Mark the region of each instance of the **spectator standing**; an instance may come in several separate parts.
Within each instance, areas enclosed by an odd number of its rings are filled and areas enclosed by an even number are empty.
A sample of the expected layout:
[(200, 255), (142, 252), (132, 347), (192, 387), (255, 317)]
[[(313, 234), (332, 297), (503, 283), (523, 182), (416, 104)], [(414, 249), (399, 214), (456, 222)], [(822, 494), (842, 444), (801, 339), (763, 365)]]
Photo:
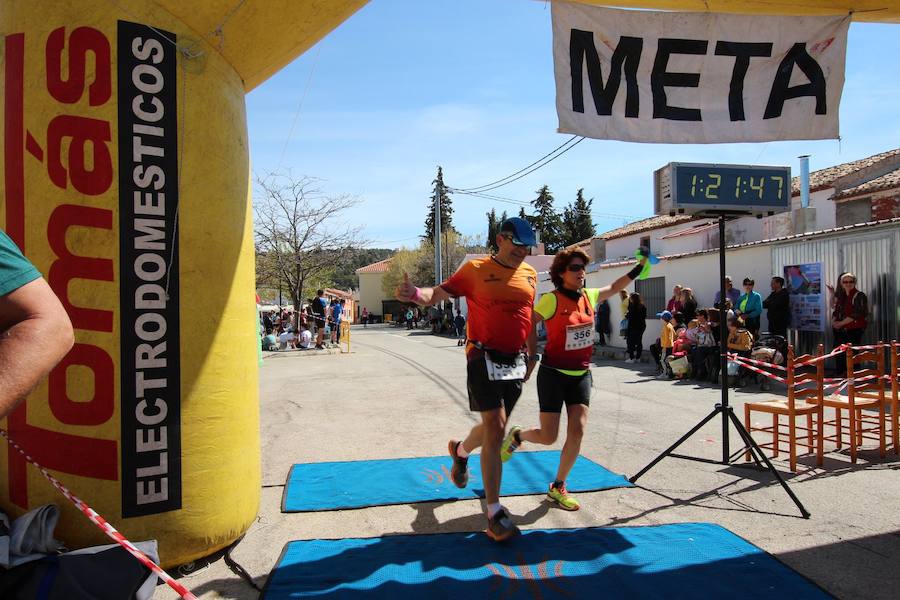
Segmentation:
[(689, 323), (696, 318), (698, 305), (692, 289), (685, 286), (682, 290), (682, 305), (681, 312), (686, 323)]
[(641, 357), (643, 349), (642, 344), (643, 335), (646, 328), (646, 318), (647, 314), (646, 307), (643, 303), (639, 293), (635, 292), (629, 296), (629, 303), (625, 314), (627, 321), (626, 339), (627, 345), (627, 354), (626, 363), (634, 363), (639, 361)]
[[(834, 295), (834, 308), (832, 314), (832, 322), (835, 347), (845, 343), (856, 347), (860, 344), (867, 325), (868, 313), (868, 301), (867, 296), (856, 288), (857, 277), (852, 273), (848, 272), (842, 275), (839, 281), (840, 289)], [(846, 362), (838, 356), (837, 365), (839, 373), (846, 373)]]
[(672, 297), (667, 302), (666, 310), (674, 315), (677, 312), (681, 312), (683, 307), (682, 302), (683, 285), (674, 285)]
[(466, 338), (466, 319), (462, 316), (461, 311), (457, 308), (456, 318), (455, 316), (454, 322), (457, 338), (457, 346), (461, 346), (465, 344)]
[(608, 300), (604, 299), (598, 304), (597, 311), (596, 329), (599, 335), (598, 344), (605, 347), (607, 338), (611, 335), (611, 309)]
[(338, 344), (340, 343), (341, 335), (341, 326), (345, 309), (345, 299), (336, 300), (332, 311), (332, 315), (335, 323), (334, 328), (333, 337)]
[(405, 315), (406, 325), (406, 329), (410, 331), (413, 327), (414, 317), (413, 308), (408, 308)]
[(747, 329), (756, 340), (760, 327), (760, 319), (762, 312), (762, 299), (760, 294), (754, 291), (755, 282), (752, 278), (746, 277), (743, 282), (744, 293), (740, 296), (736, 305), (737, 309), (736, 311), (744, 321)]
[(316, 328), (316, 349), (324, 349), (324, 339), (326, 323), (326, 317), (327, 301), (324, 297), (324, 290), (318, 289), (316, 297), (311, 304)]
[(367, 327), (369, 316), (368, 312), (367, 307), (363, 307), (363, 309), (361, 314), (361, 318), (363, 325), (364, 323), (364, 328), (368, 328)]
[(787, 339), (787, 329), (790, 322), (790, 298), (788, 290), (785, 287), (785, 281), (782, 277), (776, 276), (772, 278), (770, 286), (772, 291), (763, 303), (763, 307), (767, 309), (768, 329), (771, 334), (781, 336)]
[(665, 359), (672, 354), (675, 338), (675, 330), (672, 323), (673, 317), (672, 313), (667, 310), (656, 315), (661, 319), (661, 324), (660, 337), (658, 343), (652, 344), (650, 350), (657, 367), (656, 375), (660, 378), (666, 377)]
[[(732, 306), (736, 305), (739, 300), (741, 295), (739, 291), (733, 287), (732, 279), (727, 274), (725, 278), (726, 288), (726, 298), (732, 301), (731, 302)], [(716, 292), (714, 304), (716, 308), (722, 308), (721, 290)]]

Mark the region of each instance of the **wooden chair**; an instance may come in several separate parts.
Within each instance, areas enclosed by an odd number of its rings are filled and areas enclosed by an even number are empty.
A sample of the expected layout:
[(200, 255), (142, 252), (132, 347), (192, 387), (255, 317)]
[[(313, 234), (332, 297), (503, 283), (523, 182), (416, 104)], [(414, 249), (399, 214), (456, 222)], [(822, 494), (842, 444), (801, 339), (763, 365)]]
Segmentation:
[(900, 454), (900, 343), (892, 340), (890, 348), (891, 403), (892, 439), (894, 455)]
[[(758, 431), (771, 432), (773, 442), (758, 444), (763, 448), (771, 448), (773, 457), (777, 457), (781, 448), (781, 416), (787, 416), (788, 445), (790, 472), (796, 472), (797, 446), (805, 448), (811, 453), (815, 452), (817, 465), (823, 465), (823, 412), (824, 384), (824, 360), (820, 360), (812, 365), (803, 366), (803, 363), (815, 357), (808, 355), (794, 357), (793, 346), (788, 346), (787, 367), (787, 399), (745, 403), (745, 426), (749, 432)], [(772, 414), (772, 426), (753, 428), (751, 417), (753, 411)], [(797, 425), (797, 417), (806, 416), (806, 427)], [(824, 356), (823, 345), (818, 346), (816, 357)], [(751, 457), (749, 450), (745, 453), (745, 459), (749, 461)], [(798, 432), (806, 434), (798, 438)]]
[[(877, 440), (879, 447), (879, 453), (882, 458), (886, 456), (886, 408), (891, 405), (892, 398), (888, 398), (885, 392), (885, 358), (882, 343), (874, 350), (868, 350), (856, 353), (851, 348), (846, 351), (847, 370), (849, 382), (847, 386), (847, 396), (832, 395), (824, 399), (824, 406), (835, 410), (835, 419), (825, 421), (825, 425), (834, 428), (834, 435), (825, 436), (825, 440), (834, 442), (839, 450), (843, 445), (843, 435), (846, 431), (850, 449), (851, 462), (856, 463), (859, 448), (863, 445), (863, 440)], [(846, 410), (848, 426), (844, 425), (843, 414)], [(866, 367), (863, 363), (874, 363), (874, 367)], [(877, 411), (877, 415), (873, 415), (863, 411)]]

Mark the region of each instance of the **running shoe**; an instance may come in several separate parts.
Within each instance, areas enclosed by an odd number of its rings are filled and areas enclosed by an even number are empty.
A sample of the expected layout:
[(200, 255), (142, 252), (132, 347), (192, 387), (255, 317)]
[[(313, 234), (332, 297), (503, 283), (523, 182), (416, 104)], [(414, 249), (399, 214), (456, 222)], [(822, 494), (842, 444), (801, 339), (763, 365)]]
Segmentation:
[(450, 440), (448, 446), (448, 450), (453, 462), (451, 470), (451, 478), (454, 484), (459, 488), (464, 488), (467, 486), (469, 475), (467, 464), (469, 458), (460, 458), (457, 453), (458, 446), (462, 442), (455, 440)]
[(520, 532), (518, 527), (512, 521), (505, 508), (501, 507), (501, 509), (492, 517), (488, 519), (488, 525), (485, 533), (493, 540), (497, 542), (502, 542), (507, 540)]
[(515, 434), (521, 431), (521, 427), (517, 426), (512, 426), (503, 441), (501, 446), (500, 453), (501, 461), (506, 462), (511, 458), (513, 453), (520, 447), (521, 443), (517, 442), (516, 443)]
[(580, 506), (579, 502), (572, 496), (568, 494), (565, 484), (558, 487), (552, 484), (551, 485), (547, 495), (550, 499), (559, 505), (563, 509), (569, 511), (575, 511), (579, 510)]

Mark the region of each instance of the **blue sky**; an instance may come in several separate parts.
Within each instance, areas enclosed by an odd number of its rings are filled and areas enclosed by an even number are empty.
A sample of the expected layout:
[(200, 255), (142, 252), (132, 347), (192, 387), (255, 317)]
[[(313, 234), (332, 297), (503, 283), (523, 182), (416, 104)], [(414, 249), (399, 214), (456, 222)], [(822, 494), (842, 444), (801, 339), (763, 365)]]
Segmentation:
[[(499, 179), (538, 159), (571, 136), (557, 133), (549, 4), (530, 0), (374, 0), (298, 59), (247, 96), (252, 165), (255, 173), (285, 170), (322, 179), (322, 188), (329, 194), (350, 193), (363, 202), (342, 219), (363, 228), (371, 246), (386, 247), (412, 246), (421, 233), (436, 167), (442, 165), (447, 185), (464, 189)], [(598, 233), (622, 225), (624, 216), (639, 218), (652, 215), (652, 171), (671, 161), (771, 164), (787, 164), (798, 173), (797, 155), (810, 153), (812, 171), (900, 147), (900, 25), (854, 24), (850, 27), (846, 75), (840, 113), (842, 140), (699, 145), (643, 144), (588, 139), (543, 169), (492, 193), (524, 201), (531, 201), (540, 185), (549, 185), (560, 211), (581, 186), (592, 197)], [(465, 234), (484, 236), (486, 229), (485, 213), (493, 207), (516, 214), (518, 206), (459, 195), (454, 196), (454, 226)]]

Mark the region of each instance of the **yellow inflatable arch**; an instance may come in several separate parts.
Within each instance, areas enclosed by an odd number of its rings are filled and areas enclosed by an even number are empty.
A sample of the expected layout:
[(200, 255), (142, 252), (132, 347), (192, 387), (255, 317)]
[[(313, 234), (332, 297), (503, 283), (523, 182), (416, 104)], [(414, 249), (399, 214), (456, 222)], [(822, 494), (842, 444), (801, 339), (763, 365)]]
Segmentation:
[[(228, 545), (248, 529), (258, 510), (260, 471), (252, 223), (248, 193), (249, 167), (244, 95), (304, 51), (365, 4), (365, 0), (171, 0), (6, 0), (0, 2), (3, 158), (0, 180), (0, 224), (43, 272), (69, 312), (76, 330), (76, 346), (40, 387), (2, 424), (29, 452), (132, 540), (158, 538), (164, 565), (182, 564)], [(47, 502), (65, 504), (57, 535), (74, 547), (108, 542), (13, 451), (0, 449), (0, 506), (14, 515)], [(853, 6), (857, 20), (896, 21), (900, 13), (897, 1), (816, 2), (689, 1), (619, 2), (615, 5), (667, 9), (806, 14), (845, 12)]]

